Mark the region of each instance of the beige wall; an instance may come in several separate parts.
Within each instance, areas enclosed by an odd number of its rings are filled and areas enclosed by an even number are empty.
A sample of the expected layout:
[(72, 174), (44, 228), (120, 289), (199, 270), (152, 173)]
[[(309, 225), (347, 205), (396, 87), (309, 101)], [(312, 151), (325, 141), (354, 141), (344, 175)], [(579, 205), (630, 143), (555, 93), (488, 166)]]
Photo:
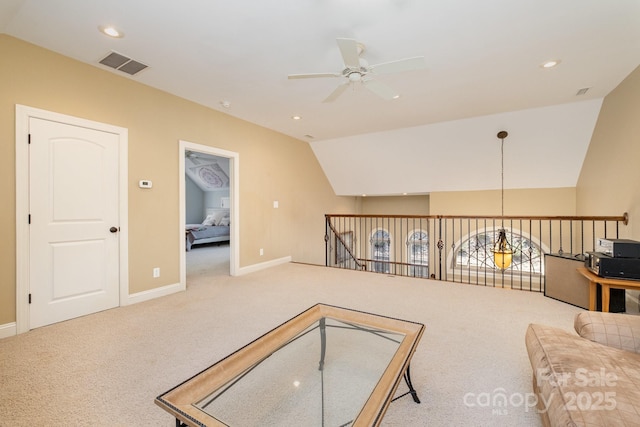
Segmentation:
[(581, 172), (577, 186), (577, 212), (581, 215), (618, 215), (625, 211), (629, 213), (629, 226), (624, 228), (625, 236), (640, 241), (640, 226), (634, 226), (634, 219), (640, 216), (640, 67), (633, 72), (613, 91), (605, 98)]
[[(534, 189), (504, 190), (504, 214), (516, 216), (551, 216), (562, 215), (569, 216), (576, 215), (576, 194), (574, 188), (555, 188), (551, 189)], [(501, 190), (492, 190), (489, 191), (447, 192), (431, 193), (430, 198), (430, 215), (473, 215), (488, 216), (501, 214)]]
[[(16, 260), (15, 247), (15, 105), (19, 104), (127, 128), (129, 132), (129, 281), (131, 294), (179, 282), (178, 140), (183, 140), (237, 152), (240, 158), (240, 267), (289, 256), (295, 261), (324, 264), (324, 216), (326, 212), (351, 213), (355, 208), (355, 199), (336, 197), (308, 144), (138, 83), (131, 79), (82, 63), (4, 35), (0, 35), (0, 48), (3, 64), (0, 68), (0, 160), (0, 197), (5, 204), (0, 212), (0, 225), (3, 231), (0, 248), (0, 325), (15, 321)], [(136, 183), (142, 178), (153, 180), (153, 190), (140, 190)], [(161, 267), (162, 278), (152, 279), (152, 267)], [(279, 200), (279, 209), (273, 209), (273, 200)], [(259, 248), (264, 248), (264, 256), (259, 256)]]
[(358, 197), (359, 201), (359, 213), (363, 214), (384, 215), (429, 215), (429, 195), (420, 195), (418, 196), (394, 196), (372, 197)]

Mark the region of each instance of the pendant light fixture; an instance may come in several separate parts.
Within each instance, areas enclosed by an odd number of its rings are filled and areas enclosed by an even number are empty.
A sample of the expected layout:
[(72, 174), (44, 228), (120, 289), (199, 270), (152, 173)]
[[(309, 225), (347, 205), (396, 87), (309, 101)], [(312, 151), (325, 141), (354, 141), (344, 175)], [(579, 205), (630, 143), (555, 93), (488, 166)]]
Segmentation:
[(504, 224), (504, 140), (509, 134), (505, 131), (499, 131), (497, 136), (501, 141), (501, 227), (499, 230), (498, 238), (492, 250), (494, 257), (494, 264), (503, 272), (512, 264), (513, 250), (507, 239)]

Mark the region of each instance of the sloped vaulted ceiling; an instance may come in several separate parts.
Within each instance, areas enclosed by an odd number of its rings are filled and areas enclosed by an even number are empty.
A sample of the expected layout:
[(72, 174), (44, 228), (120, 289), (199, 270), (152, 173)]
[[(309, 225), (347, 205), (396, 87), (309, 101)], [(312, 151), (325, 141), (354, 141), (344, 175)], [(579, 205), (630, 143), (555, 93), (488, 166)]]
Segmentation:
[(376, 195), (428, 193), (438, 191), (482, 190), (500, 189), (501, 143), (496, 134), (501, 130), (507, 130), (509, 134), (504, 143), (505, 189), (572, 187), (576, 185), (602, 103), (600, 99), (499, 114), (342, 138), (312, 143), (312, 147), (337, 195)]
[(203, 191), (212, 191), (225, 190), (229, 191), (230, 187), (229, 170), (229, 159), (195, 152), (188, 151), (185, 156), (185, 174)]

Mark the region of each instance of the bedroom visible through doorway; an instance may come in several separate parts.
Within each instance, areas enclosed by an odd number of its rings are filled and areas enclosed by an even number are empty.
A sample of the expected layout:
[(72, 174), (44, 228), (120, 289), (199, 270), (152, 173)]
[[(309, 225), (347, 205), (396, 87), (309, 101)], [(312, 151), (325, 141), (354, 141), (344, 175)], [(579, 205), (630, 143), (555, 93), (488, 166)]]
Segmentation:
[(181, 284), (184, 290), (187, 284), (196, 278), (211, 277), (218, 275), (235, 275), (238, 260), (237, 199), (238, 154), (211, 147), (180, 140), (180, 224), (181, 254)]
[(187, 282), (196, 274), (221, 273), (228, 275), (229, 271), (230, 208), (230, 159), (191, 150), (186, 150), (185, 155), (185, 178), (186, 256)]

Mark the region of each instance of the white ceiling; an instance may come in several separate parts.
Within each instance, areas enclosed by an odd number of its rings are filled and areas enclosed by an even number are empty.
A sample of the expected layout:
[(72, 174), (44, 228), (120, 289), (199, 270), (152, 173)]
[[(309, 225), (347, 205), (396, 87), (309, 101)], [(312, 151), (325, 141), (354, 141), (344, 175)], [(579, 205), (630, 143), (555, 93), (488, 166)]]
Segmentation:
[(220, 157), (198, 152), (187, 150), (185, 153), (185, 173), (203, 192), (218, 191), (225, 191), (228, 193), (230, 189), (230, 163), (228, 158)]
[[(594, 110), (601, 100), (640, 64), (640, 0), (256, 0), (232, 1), (198, 0), (169, 1), (141, 0), (80, 1), (76, 0), (1, 0), (0, 5), (0, 31), (7, 34), (291, 136), (309, 142), (338, 194), (375, 194), (422, 193), (434, 191), (496, 188), (495, 164), (499, 151), (495, 134), (502, 129), (509, 131), (505, 151), (534, 153), (538, 165), (552, 157), (558, 166), (542, 172), (534, 164), (526, 180), (505, 176), (505, 186), (515, 188), (575, 185), (595, 121)], [(337, 78), (288, 80), (287, 74), (342, 71), (343, 64), (335, 39), (339, 37), (354, 38), (365, 45), (364, 57), (371, 64), (424, 55), (427, 69), (377, 77), (403, 95), (395, 101), (385, 101), (360, 87), (347, 91), (333, 103), (322, 103), (341, 80)], [(431, 173), (413, 172), (410, 181), (403, 177), (404, 168), (388, 171), (384, 185), (362, 180), (362, 170), (353, 165), (384, 164), (406, 166), (402, 158), (421, 160)], [(150, 66), (133, 78), (97, 63), (112, 49)], [(465, 162), (432, 169), (473, 152), (476, 163), (491, 167), (471, 170)], [(98, 25), (114, 25), (126, 33), (123, 39), (111, 39), (98, 32)], [(548, 71), (539, 65), (549, 59), (561, 59), (561, 65)], [(389, 149), (397, 153), (401, 147), (406, 152), (389, 163)], [(580, 88), (590, 88), (585, 95), (575, 96)], [(453, 170), (462, 175), (450, 181)], [(547, 108), (565, 104), (559, 111)]]
[(446, 122), (392, 131), (386, 131), (313, 143), (314, 151), (337, 194), (422, 194), (428, 184), (429, 191), (448, 191), (498, 189), (501, 185), (501, 140), (496, 137), (497, 129), (508, 128), (509, 135), (504, 142), (504, 162), (505, 188), (554, 188), (575, 187), (602, 101), (597, 99), (587, 101)]

